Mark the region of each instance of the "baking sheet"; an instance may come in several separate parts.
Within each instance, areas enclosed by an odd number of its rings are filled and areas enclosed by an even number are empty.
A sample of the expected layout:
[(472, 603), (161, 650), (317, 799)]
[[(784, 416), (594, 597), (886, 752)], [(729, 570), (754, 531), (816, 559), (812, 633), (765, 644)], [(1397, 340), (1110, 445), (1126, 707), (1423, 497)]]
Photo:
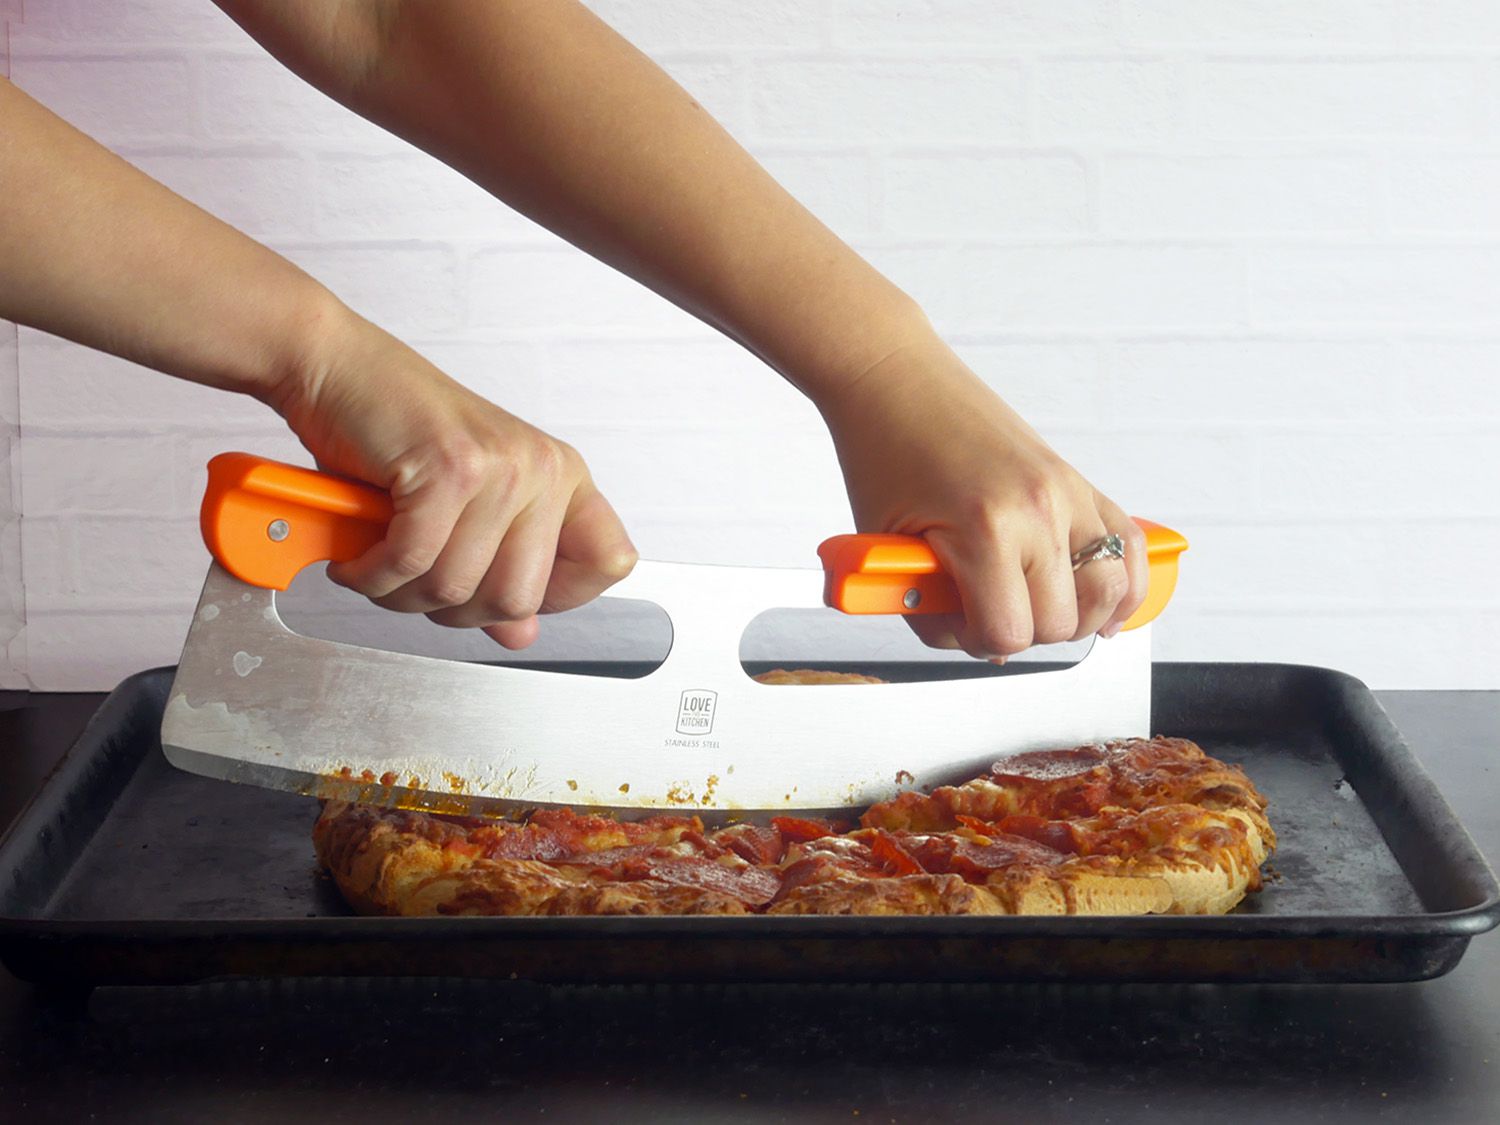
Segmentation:
[[(369, 919), (352, 917), (315, 863), (309, 835), (318, 804), (306, 798), (215, 781), (173, 769), (160, 754), (157, 730), (172, 671), (154, 669), (123, 682), (0, 846), (0, 955), (18, 975), (44, 980), (150, 982), (234, 975), (361, 974), (515, 976), (559, 980), (706, 979), (1410, 980), (1437, 975), (1456, 964), (1470, 936), (1500, 922), (1500, 891), (1483, 860), (1363, 684), (1333, 671), (1277, 665), (1161, 664), (1155, 669), (1153, 729), (1198, 740), (1209, 753), (1243, 766), (1267, 797), (1281, 843), (1265, 890), (1222, 918), (831, 918)], [(886, 679), (959, 672), (962, 666), (863, 666)]]

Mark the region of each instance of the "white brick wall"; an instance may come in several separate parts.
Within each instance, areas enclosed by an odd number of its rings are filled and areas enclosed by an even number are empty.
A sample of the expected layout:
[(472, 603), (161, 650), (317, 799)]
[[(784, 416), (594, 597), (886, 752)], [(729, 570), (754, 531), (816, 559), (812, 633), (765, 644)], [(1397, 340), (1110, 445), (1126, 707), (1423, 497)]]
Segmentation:
[[(1282, 660), (1338, 666), (1380, 687), (1500, 687), (1500, 604), (1493, 592), (1500, 528), (1500, 5), (1490, 0), (825, 0), (596, 0), (596, 8), (676, 76), (816, 212), (921, 300), (965, 357), (1099, 485), (1136, 511), (1182, 528), (1193, 542), (1175, 604), (1157, 631), (1164, 658)], [(805, 565), (818, 538), (848, 526), (835, 461), (814, 411), (754, 360), (691, 319), (572, 251), (456, 175), (316, 94), (264, 55), (205, 0), (44, 0), (6, 0), (14, 80), (166, 183), (290, 256), (468, 384), (581, 446), (647, 555)], [(298, 447), (266, 410), (29, 332), (0, 328), (0, 653), (0, 686), (106, 687), (133, 669), (174, 660), (205, 559), (192, 522), (204, 459), (223, 447), (296, 457)], [(6, 464), (20, 422), (21, 473)]]

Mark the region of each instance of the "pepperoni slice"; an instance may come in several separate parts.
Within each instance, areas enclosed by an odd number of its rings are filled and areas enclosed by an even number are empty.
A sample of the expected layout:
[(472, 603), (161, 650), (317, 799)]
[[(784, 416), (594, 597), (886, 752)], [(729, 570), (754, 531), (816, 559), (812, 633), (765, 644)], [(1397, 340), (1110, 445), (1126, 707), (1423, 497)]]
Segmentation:
[(991, 829), (987, 837), (991, 842), (984, 844), (947, 834), (908, 837), (903, 842), (907, 850), (926, 871), (936, 874), (957, 874), (971, 882), (983, 882), (992, 871), (1021, 866), (1052, 866), (1067, 860), (1067, 856), (1037, 842), (1017, 836), (1000, 835)]
[(898, 876), (921, 874), (924, 870), (921, 864), (909, 854), (891, 834), (875, 829), (869, 841), (870, 850), (875, 859), (884, 864), (891, 873)]
[(812, 840), (837, 834), (835, 828), (829, 821), (790, 817), (774, 817), (772, 824), (787, 842)]
[(569, 854), (575, 849), (557, 832), (535, 824), (519, 828), (514, 828), (504, 831), (486, 831), (482, 829), (474, 834), (474, 841), (478, 846), (479, 853), (486, 858), (499, 859), (552, 860)]
[(1084, 774), (1105, 763), (1111, 755), (1103, 746), (1083, 746), (1070, 749), (1021, 752), (997, 760), (991, 767), (991, 773), (998, 779), (1035, 782), (1049, 782)]
[(716, 891), (737, 899), (749, 906), (761, 906), (770, 902), (781, 888), (781, 881), (774, 872), (752, 866), (732, 867), (710, 859), (647, 856), (625, 862), (620, 872), (627, 879), (654, 879), (664, 882)]
[(746, 824), (741, 824), (722, 829), (708, 837), (710, 842), (728, 849), (748, 862), (758, 864), (775, 864), (781, 860), (786, 845), (782, 836), (776, 827)]
[(1028, 838), (1058, 852), (1079, 855), (1089, 854), (1089, 836), (1070, 822), (1023, 815), (1014, 815), (1003, 818), (994, 824), (1001, 833)]
[(611, 870), (622, 864), (647, 856), (659, 849), (653, 844), (640, 844), (593, 851), (584, 851), (551, 859), (555, 865), (585, 867), (603, 870)]

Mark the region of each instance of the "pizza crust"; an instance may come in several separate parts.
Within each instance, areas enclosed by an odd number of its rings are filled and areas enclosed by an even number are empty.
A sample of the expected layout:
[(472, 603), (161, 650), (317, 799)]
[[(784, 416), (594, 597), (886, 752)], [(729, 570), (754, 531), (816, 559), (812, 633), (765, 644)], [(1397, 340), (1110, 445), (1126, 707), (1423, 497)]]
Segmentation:
[[(908, 792), (868, 809), (856, 829), (794, 818), (775, 818), (771, 825), (739, 824), (709, 832), (696, 817), (662, 816), (631, 823), (555, 809), (536, 811), (524, 825), (329, 802), (313, 830), (315, 849), (347, 902), (360, 913), (407, 916), (464, 915), (862, 914), (1112, 915), (1225, 913), (1260, 886), (1260, 866), (1276, 845), (1263, 798), (1240, 769), (1211, 758), (1187, 740), (1157, 738), (1011, 757), (983, 776), (927, 794)], [(868, 682), (820, 672), (779, 670), (764, 677), (770, 683)]]
[(460, 852), (443, 847), (447, 838), (457, 835), (444, 820), (330, 800), (314, 827), (314, 843), (320, 862), (329, 871), (344, 898), (361, 914), (420, 914), (436, 912), (428, 907), (430, 899), (417, 895), (424, 882), (466, 869), (473, 860)]
[(865, 880), (837, 880), (794, 888), (766, 911), (773, 914), (872, 914), (1111, 915), (1121, 916), (1168, 912), (1172, 904), (1171, 890), (1162, 879), (1100, 875), (1083, 872), (1057, 877), (1034, 871), (1015, 876), (995, 875), (982, 884), (970, 884), (956, 874), (932, 874)]
[(1167, 883), (1159, 878), (1078, 872), (1061, 879), (1035, 878), (1019, 883), (993, 875), (987, 884), (1006, 906), (1006, 913), (1021, 915), (1108, 915), (1123, 916), (1165, 913), (1172, 907), (1172, 893)]
[(795, 685), (881, 684), (885, 682), (877, 678), (860, 674), (806, 669), (775, 669), (752, 677), (759, 683), (776, 686)]

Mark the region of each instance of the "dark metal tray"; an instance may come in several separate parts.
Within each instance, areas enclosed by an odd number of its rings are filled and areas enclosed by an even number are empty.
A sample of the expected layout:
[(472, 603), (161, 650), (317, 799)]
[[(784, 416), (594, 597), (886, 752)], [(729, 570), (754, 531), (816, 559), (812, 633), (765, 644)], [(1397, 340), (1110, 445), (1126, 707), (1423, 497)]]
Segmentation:
[[(383, 919), (353, 917), (316, 867), (309, 836), (317, 805), (309, 799), (210, 780), (174, 770), (161, 755), (157, 731), (173, 670), (140, 672), (117, 687), (0, 844), (0, 959), (22, 978), (64, 985), (185, 982), (225, 976), (465, 976), (577, 981), (737, 980), (1402, 981), (1431, 978), (1454, 968), (1472, 936), (1500, 924), (1500, 887), (1479, 852), (1368, 690), (1349, 676), (1317, 668), (1254, 664), (1159, 664), (1155, 668), (1153, 729), (1196, 739), (1212, 754), (1244, 766), (1269, 799), (1281, 846), (1272, 863), (1280, 877), (1224, 917), (689, 917)], [(868, 667), (893, 679), (913, 674), (910, 666)]]

